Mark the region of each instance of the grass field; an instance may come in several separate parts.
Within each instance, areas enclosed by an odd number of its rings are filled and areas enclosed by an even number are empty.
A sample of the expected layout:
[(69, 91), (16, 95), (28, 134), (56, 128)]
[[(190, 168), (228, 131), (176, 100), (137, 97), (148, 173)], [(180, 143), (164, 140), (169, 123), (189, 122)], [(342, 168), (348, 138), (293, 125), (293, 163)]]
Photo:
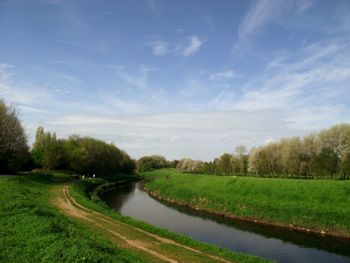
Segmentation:
[[(124, 216), (119, 215), (98, 202), (94, 204), (86, 195), (86, 190), (89, 184), (72, 183), (69, 175), (61, 173), (42, 173), (38, 172), (17, 176), (0, 176), (0, 262), (163, 262), (162, 258), (172, 257), (179, 258), (181, 262), (224, 262), (231, 259), (237, 262), (267, 262), (264, 260), (251, 256), (234, 253), (230, 251), (202, 243), (193, 240)], [(57, 200), (63, 200), (64, 193), (63, 189), (68, 188), (65, 184), (70, 185), (71, 195), (68, 199), (73, 203), (80, 203), (68, 208), (66, 203), (62, 203), (69, 213), (58, 209)], [(78, 217), (70, 216), (69, 212), (78, 213)], [(177, 244), (170, 242), (165, 240), (174, 240)], [(193, 252), (185, 247), (194, 248)], [(86, 214), (86, 219), (80, 216)], [(215, 256), (221, 257), (216, 261)], [(211, 258), (207, 255), (215, 255)]]
[(0, 262), (118, 262), (141, 262), (137, 257), (125, 249), (118, 248), (104, 239), (97, 233), (84, 226), (80, 225), (64, 216), (50, 203), (51, 194), (50, 190), (54, 185), (58, 185), (65, 181), (69, 180), (69, 175), (56, 173), (51, 174), (34, 173), (20, 176), (0, 177)]
[(149, 179), (145, 185), (146, 190), (150, 191), (160, 196), (188, 204), (192, 206), (209, 210), (228, 213), (236, 216), (280, 224), (307, 228), (313, 230), (341, 236), (350, 237), (350, 181), (281, 179), (246, 177), (233, 177), (191, 174), (184, 174), (174, 169), (163, 169), (145, 173), (142, 175)]

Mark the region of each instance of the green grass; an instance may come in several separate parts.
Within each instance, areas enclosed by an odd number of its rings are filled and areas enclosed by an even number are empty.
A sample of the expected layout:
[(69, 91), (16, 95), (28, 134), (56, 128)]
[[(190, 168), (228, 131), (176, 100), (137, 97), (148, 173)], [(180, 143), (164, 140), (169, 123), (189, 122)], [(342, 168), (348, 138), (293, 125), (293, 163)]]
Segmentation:
[(337, 235), (350, 237), (350, 181), (324, 180), (281, 179), (246, 177), (219, 176), (192, 174), (184, 174), (174, 169), (162, 169), (141, 174), (148, 179), (145, 188), (161, 196), (201, 208), (216, 211), (230, 213), (237, 216), (256, 219), (280, 224), (304, 227), (319, 231), (323, 231)]
[[(269, 262), (269, 261), (255, 256), (251, 256), (246, 254), (240, 253), (236, 253), (224, 248), (194, 240), (188, 237), (182, 235), (176, 234), (165, 229), (159, 228), (146, 223), (142, 221), (137, 220), (127, 216), (124, 216), (107, 207), (102, 201), (98, 200), (95, 202), (91, 202), (90, 198), (86, 189), (90, 189), (92, 188), (89, 182), (85, 181), (86, 182), (74, 184), (71, 188), (70, 194), (81, 204), (91, 209), (99, 212), (109, 216), (119, 221), (157, 235), (163, 237), (171, 239), (179, 243), (186, 245), (204, 252), (238, 262)], [(89, 192), (93, 195), (95, 193)]]
[(19, 176), (0, 176), (0, 262), (17, 262), (21, 263), (26, 262), (140, 262), (137, 256), (124, 249), (118, 248), (102, 238), (101, 236), (87, 228), (72, 221), (59, 213), (54, 206), (49, 203), (50, 197), (50, 187), (55, 184), (69, 180), (69, 175), (57, 173), (53, 174), (33, 173)]
[[(64, 183), (72, 183), (70, 194), (78, 201), (85, 206), (110, 216), (122, 222), (177, 241), (200, 250), (229, 259), (233, 259), (237, 262), (267, 262), (266, 260), (252, 256), (232, 252), (228, 250), (196, 241), (184, 236), (177, 235), (166, 230), (157, 228), (140, 221), (127, 217), (122, 216), (109, 209), (99, 200), (92, 202), (88, 197), (89, 192), (94, 195), (94, 188), (101, 183), (97, 180), (86, 180), (81, 183), (73, 183), (69, 174), (53, 172), (47, 173), (38, 172), (14, 176), (0, 176), (0, 262), (125, 262), (149, 262), (149, 259), (133, 250), (118, 247), (110, 242), (108, 238), (94, 227), (83, 224), (77, 220), (69, 218), (60, 213), (52, 202), (54, 189), (62, 188)], [(194, 255), (189, 254), (183, 256), (189, 258)]]

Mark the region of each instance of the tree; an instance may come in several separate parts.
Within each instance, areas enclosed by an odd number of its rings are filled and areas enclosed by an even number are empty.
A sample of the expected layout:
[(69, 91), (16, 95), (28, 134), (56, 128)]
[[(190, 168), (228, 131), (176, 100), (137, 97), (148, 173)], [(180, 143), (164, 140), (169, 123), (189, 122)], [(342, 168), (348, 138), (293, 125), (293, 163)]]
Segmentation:
[(136, 163), (137, 171), (140, 172), (150, 171), (156, 169), (164, 168), (169, 166), (167, 160), (162, 156), (156, 155), (152, 155), (150, 156), (145, 156), (139, 159)]
[(4, 173), (13, 172), (20, 168), (23, 162), (27, 159), (28, 155), (28, 149), (27, 142), (23, 127), (18, 119), (16, 109), (12, 107), (8, 107), (3, 100), (0, 100), (0, 173)]
[(220, 157), (219, 162), (219, 166), (223, 174), (226, 176), (230, 175), (232, 172), (232, 168), (231, 155), (227, 153), (225, 153)]
[(244, 145), (240, 145), (235, 148), (235, 151), (237, 155), (236, 160), (237, 158), (237, 163), (239, 166), (238, 173), (244, 174), (245, 175), (247, 173), (248, 169), (248, 157), (246, 154), (247, 150), (245, 146)]
[(347, 166), (347, 156), (350, 149), (350, 124), (341, 124), (337, 125), (331, 127), (330, 129), (324, 130), (319, 133), (319, 138), (321, 147), (332, 150), (335, 154), (337, 158), (336, 166), (335, 168), (338, 174), (345, 176), (344, 169), (344, 165)]
[(176, 167), (179, 170), (183, 172), (190, 173), (203, 173), (204, 171), (204, 164), (202, 161), (198, 160), (195, 160), (197, 161), (188, 158), (184, 158), (184, 159), (179, 160)]
[(36, 138), (32, 151), (32, 157), (37, 165), (46, 169), (52, 170), (57, 169), (66, 169), (68, 164), (68, 158), (65, 146), (66, 141), (62, 139), (57, 139), (56, 135), (55, 133), (45, 132), (43, 127), (37, 127)]

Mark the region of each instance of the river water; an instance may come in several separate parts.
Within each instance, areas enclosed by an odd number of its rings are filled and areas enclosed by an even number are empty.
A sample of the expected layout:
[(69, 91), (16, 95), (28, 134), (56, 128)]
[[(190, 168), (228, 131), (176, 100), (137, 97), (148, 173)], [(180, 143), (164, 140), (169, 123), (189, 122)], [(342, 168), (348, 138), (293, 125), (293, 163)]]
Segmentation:
[(167, 229), (171, 231), (191, 237), (197, 240), (217, 245), (238, 252), (242, 252), (274, 260), (278, 262), (298, 262), (303, 263), (308, 262), (323, 263), (350, 262), (350, 243), (345, 241), (307, 234), (289, 231), (238, 221), (234, 221), (215, 216), (210, 215), (184, 208), (181, 208), (161, 202), (151, 197), (143, 190), (139, 183), (133, 183), (121, 186), (106, 193), (101, 196), (102, 200), (110, 207), (125, 215), (138, 219), (159, 227)]

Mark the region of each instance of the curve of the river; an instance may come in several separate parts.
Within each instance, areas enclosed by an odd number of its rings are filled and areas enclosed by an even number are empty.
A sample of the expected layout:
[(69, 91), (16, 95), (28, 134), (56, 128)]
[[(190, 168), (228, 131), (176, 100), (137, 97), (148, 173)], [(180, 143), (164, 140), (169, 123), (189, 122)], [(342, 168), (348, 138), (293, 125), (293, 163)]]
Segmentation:
[(309, 262), (326, 263), (330, 262), (337, 263), (350, 262), (350, 242), (318, 236), (293, 232), (249, 223), (237, 222), (197, 212), (192, 210), (169, 205), (152, 198), (140, 187), (140, 183), (132, 183), (130, 184), (121, 186), (106, 193), (101, 196), (102, 200), (110, 207), (118, 211), (122, 214), (144, 221), (153, 225), (167, 229), (171, 231), (191, 237), (194, 239), (224, 247), (237, 252), (242, 252), (275, 260), (278, 262), (298, 262), (302, 263)]

